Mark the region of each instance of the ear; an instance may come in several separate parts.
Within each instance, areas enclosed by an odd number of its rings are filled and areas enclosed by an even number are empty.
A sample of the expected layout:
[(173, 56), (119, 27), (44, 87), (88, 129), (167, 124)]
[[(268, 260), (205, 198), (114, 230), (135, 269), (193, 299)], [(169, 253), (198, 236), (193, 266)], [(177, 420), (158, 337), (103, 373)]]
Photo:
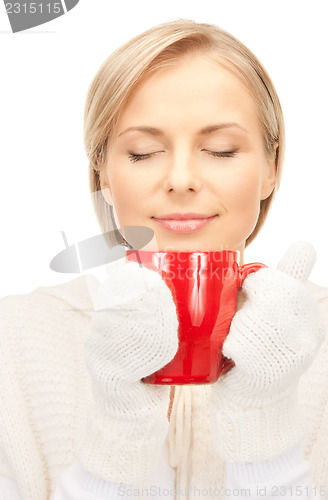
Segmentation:
[(108, 204), (113, 206), (113, 201), (109, 182), (108, 181), (106, 173), (103, 169), (99, 173), (99, 178), (101, 190), (103, 196), (105, 200)]
[(263, 179), (261, 193), (261, 201), (266, 199), (270, 196), (273, 191), (275, 187), (276, 181), (276, 158), (277, 154), (278, 142), (275, 142), (273, 152), (270, 158), (267, 159), (267, 163), (265, 167), (265, 173)]

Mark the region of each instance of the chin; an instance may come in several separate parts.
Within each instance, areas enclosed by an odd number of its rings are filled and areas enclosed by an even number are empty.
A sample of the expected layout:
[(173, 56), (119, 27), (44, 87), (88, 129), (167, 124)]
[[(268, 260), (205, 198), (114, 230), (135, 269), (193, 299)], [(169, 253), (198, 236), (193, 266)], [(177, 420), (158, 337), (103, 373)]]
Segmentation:
[(179, 241), (173, 239), (173, 238), (168, 241), (160, 240), (158, 242), (158, 249), (161, 251), (170, 251), (193, 252), (204, 252), (226, 250), (230, 248), (226, 245), (215, 242), (206, 242), (200, 238), (195, 238), (195, 234), (192, 238), (184, 238)]

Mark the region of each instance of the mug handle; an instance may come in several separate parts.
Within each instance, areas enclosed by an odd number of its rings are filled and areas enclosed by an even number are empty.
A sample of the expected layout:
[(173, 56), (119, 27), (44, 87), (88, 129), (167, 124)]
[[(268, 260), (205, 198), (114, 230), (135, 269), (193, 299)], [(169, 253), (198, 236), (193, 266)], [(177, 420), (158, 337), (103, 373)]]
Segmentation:
[(251, 263), (240, 266), (239, 265), (238, 272), (238, 289), (240, 289), (245, 279), (250, 273), (255, 272), (261, 269), (262, 268), (267, 268), (267, 266), (266, 265), (261, 263), (255, 262), (256, 263)]

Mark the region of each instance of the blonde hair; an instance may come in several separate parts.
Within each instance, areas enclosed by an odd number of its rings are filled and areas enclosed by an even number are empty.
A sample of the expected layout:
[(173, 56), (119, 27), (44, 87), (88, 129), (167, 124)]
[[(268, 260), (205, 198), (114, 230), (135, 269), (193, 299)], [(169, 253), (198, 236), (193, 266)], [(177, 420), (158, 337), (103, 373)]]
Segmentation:
[[(253, 231), (246, 241), (246, 246), (255, 238), (264, 222), (276, 191), (278, 190), (280, 182), (285, 141), (283, 114), (278, 97), (270, 77), (254, 54), (235, 37), (215, 25), (195, 22), (191, 20), (179, 19), (150, 28), (114, 51), (101, 65), (88, 90), (85, 107), (84, 122), (84, 139), (86, 152), (89, 160), (89, 179), (91, 193), (101, 192), (99, 173), (106, 161), (107, 151), (119, 120), (120, 116), (139, 85), (152, 74), (159, 70), (177, 62), (182, 56), (192, 53), (199, 53), (214, 56), (218, 63), (235, 75), (248, 91), (254, 100), (268, 155), (275, 155), (276, 167), (276, 182), (274, 190), (268, 198), (261, 201), (259, 218)], [(103, 196), (94, 196), (93, 201), (96, 214), (103, 233), (116, 229), (116, 243), (126, 243), (115, 225), (112, 207), (105, 201)], [(279, 142), (278, 148), (273, 147)]]

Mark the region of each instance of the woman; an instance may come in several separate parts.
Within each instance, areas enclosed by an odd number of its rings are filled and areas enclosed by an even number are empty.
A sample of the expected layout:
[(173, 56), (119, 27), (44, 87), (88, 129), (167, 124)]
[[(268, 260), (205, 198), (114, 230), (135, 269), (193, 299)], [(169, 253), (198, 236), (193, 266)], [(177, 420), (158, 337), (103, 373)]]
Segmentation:
[[(157, 274), (133, 264), (112, 263), (109, 267), (109, 279), (99, 288), (95, 312), (90, 311), (90, 298), (83, 277), (58, 287), (40, 288), (27, 295), (2, 299), (1, 393), (2, 409), (1, 421), (0, 490), (13, 499), (85, 499), (160, 496), (224, 498), (228, 496), (310, 498), (327, 495), (328, 469), (325, 447), (328, 425), (326, 408), (328, 375), (324, 360), (326, 343), (324, 327), (311, 291), (325, 312), (327, 305), (327, 290), (305, 283), (315, 260), (310, 244), (293, 245), (276, 269), (264, 269), (250, 275), (243, 284), (244, 297), (232, 323), (223, 352), (235, 361), (235, 367), (211, 386), (182, 386), (170, 391), (170, 387), (145, 385), (140, 379), (165, 365), (176, 354), (178, 326), (175, 307), (169, 290)], [(95, 195), (95, 208), (103, 232), (131, 225), (150, 227), (156, 236), (145, 248), (165, 250), (239, 249), (242, 263), (245, 247), (254, 239), (263, 224), (280, 181), (284, 141), (283, 118), (278, 98), (267, 73), (251, 52), (236, 39), (215, 26), (180, 20), (152, 28), (116, 50), (102, 65), (89, 88), (85, 112), (85, 144), (90, 163), (90, 186)], [(126, 244), (123, 230), (117, 242)]]

